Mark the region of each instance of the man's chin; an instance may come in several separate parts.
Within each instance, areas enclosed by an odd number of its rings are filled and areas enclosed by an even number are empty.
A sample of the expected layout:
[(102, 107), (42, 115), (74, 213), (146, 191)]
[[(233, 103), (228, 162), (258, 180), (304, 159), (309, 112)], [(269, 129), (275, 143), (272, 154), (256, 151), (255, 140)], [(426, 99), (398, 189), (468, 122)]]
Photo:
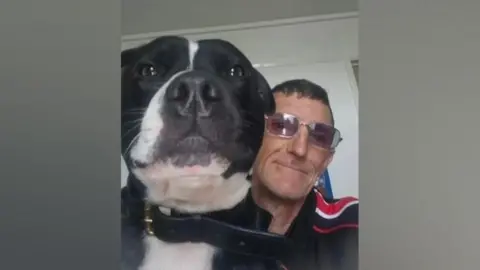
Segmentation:
[(291, 201), (295, 201), (302, 200), (308, 195), (308, 191), (305, 190), (305, 188), (292, 187), (286, 186), (281, 187), (279, 186), (275, 186), (270, 188), (270, 191), (273, 195), (282, 200)]

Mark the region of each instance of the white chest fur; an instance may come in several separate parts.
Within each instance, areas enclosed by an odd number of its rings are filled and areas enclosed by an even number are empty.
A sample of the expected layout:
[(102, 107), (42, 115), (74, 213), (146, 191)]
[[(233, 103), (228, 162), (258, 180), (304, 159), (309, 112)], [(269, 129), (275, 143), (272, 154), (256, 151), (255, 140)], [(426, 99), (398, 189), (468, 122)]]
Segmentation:
[(144, 238), (144, 242), (146, 249), (146, 253), (142, 265), (138, 270), (211, 270), (213, 257), (216, 249), (208, 244), (202, 243), (183, 243), (173, 244), (164, 242), (153, 236), (148, 236)]

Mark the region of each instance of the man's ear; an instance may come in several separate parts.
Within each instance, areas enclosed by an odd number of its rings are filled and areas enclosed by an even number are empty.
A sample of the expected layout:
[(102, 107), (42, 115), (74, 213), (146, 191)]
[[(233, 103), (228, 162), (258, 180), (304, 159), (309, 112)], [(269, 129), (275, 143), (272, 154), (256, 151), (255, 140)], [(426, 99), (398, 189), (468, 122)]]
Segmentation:
[(274, 97), (271, 91), (271, 88), (269, 84), (262, 74), (259, 71), (255, 69), (255, 75), (257, 78), (257, 90), (260, 94), (265, 112), (265, 114), (270, 114), (274, 112), (275, 112), (275, 102)]
[(131, 48), (133, 49), (128, 49), (121, 52), (121, 68), (132, 64), (136, 61), (137, 57), (137, 48)]

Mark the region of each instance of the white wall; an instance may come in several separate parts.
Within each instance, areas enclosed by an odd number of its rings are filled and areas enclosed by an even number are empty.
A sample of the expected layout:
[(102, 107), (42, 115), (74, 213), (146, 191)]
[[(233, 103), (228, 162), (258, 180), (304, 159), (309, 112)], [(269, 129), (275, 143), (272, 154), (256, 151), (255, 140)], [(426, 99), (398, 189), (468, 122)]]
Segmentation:
[(122, 40), (122, 50), (139, 45), (159, 36), (169, 34), (178, 34), (192, 39), (221, 38), (232, 42), (241, 49), (262, 72), (272, 85), (288, 79), (301, 77), (309, 79), (323, 86), (329, 91), (337, 125), (345, 139), (339, 148), (329, 169), (333, 192), (335, 196), (342, 196), (349, 195), (358, 196), (358, 90), (351, 66), (350, 61), (358, 58), (358, 19), (354, 13), (334, 15), (310, 17), (253, 24), (246, 24), (230, 26), (157, 33), (149, 33), (131, 36), (125, 36)]
[(358, 0), (244, 0), (240, 1), (230, 0), (204, 0), (198, 1), (186, 0), (162, 1), (122, 0), (122, 14), (121, 18), (123, 35), (192, 28), (200, 28), (244, 23), (251, 22), (268, 21), (289, 18), (300, 17), (324, 14), (332, 14), (346, 12), (358, 11)]
[(338, 61), (358, 59), (358, 18), (356, 13), (339, 14), (298, 18), (259, 23), (250, 23), (228, 26), (160, 32), (146, 33), (134, 35), (127, 35), (122, 38), (122, 50), (137, 46), (162, 35), (182, 35), (191, 39), (220, 38), (231, 41), (243, 51), (255, 65), (278, 65), (290, 63), (304, 63)]

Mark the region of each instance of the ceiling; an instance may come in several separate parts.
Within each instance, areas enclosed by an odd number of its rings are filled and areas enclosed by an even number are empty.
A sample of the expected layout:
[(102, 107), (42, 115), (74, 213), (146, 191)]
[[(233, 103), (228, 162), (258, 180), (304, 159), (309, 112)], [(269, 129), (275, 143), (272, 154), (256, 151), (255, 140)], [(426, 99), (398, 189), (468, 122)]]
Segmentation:
[(235, 1), (231, 0), (164, 0), (160, 1), (150, 0), (122, 0), (122, 34), (126, 35), (153, 32), (157, 32), (174, 30), (206, 27), (282, 19), (297, 17), (318, 15), (358, 11), (358, 0), (239, 0)]

